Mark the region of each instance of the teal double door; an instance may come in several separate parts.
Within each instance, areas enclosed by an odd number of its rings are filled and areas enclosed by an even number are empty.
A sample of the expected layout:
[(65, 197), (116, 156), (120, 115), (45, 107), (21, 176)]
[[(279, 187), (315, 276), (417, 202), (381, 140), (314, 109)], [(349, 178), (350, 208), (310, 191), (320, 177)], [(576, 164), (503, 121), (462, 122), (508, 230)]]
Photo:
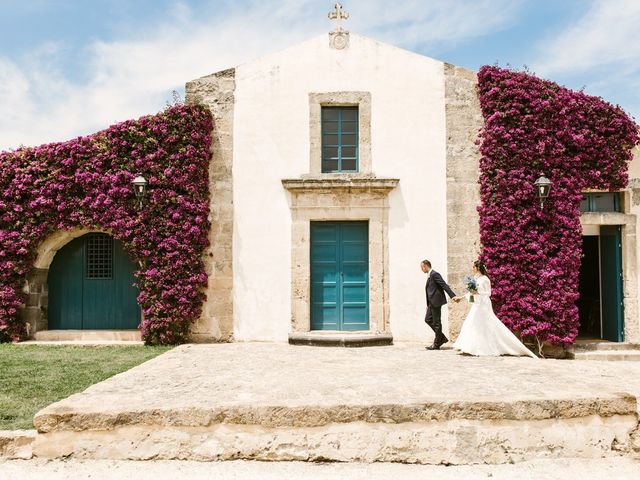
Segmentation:
[(58, 251), (49, 269), (48, 278), (49, 295), (48, 326), (49, 330), (60, 329), (136, 329), (140, 323), (141, 313), (137, 300), (138, 290), (133, 286), (135, 266), (125, 252), (120, 242), (105, 234), (91, 233), (73, 240)]
[(352, 331), (369, 329), (369, 315), (368, 222), (311, 222), (311, 330), (335, 330)]

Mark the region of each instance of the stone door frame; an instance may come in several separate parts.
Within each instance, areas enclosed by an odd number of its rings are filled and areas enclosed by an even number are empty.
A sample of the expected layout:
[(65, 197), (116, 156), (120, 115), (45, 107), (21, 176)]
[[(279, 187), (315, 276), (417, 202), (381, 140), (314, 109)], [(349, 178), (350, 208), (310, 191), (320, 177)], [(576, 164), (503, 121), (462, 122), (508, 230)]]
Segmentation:
[(640, 343), (640, 323), (638, 318), (639, 310), (638, 306), (637, 261), (636, 215), (626, 213), (608, 212), (586, 212), (581, 214), (580, 219), (583, 230), (592, 226), (613, 225), (621, 227), (623, 290), (623, 300), (624, 342)]
[[(21, 319), (27, 324), (28, 337), (33, 337), (36, 332), (48, 330), (48, 274), (50, 266), (57, 252), (71, 241), (88, 233), (103, 233), (113, 236), (111, 231), (106, 230), (77, 228), (79, 229), (58, 231), (46, 238), (37, 248), (37, 254), (31, 270), (26, 277), (23, 291), (28, 295), (25, 305), (20, 311)], [(144, 317), (141, 312), (141, 322)]]
[(282, 179), (283, 186), (291, 193), (292, 234), (291, 332), (309, 332), (311, 325), (311, 308), (310, 241), (312, 221), (367, 221), (369, 226), (369, 329), (366, 333), (389, 333), (389, 293), (388, 274), (389, 270), (388, 237), (388, 193), (397, 186), (399, 179), (353, 178), (323, 178)]

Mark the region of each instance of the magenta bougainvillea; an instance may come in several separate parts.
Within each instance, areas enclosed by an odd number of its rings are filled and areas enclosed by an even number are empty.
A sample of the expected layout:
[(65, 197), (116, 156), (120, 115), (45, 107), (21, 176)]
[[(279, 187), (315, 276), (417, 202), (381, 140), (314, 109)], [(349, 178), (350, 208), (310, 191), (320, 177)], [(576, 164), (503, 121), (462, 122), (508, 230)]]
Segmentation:
[[(578, 277), (581, 261), (581, 235), (580, 212), (581, 190), (588, 189), (618, 190), (625, 187), (628, 181), (627, 166), (631, 158), (631, 148), (638, 143), (638, 127), (621, 109), (598, 98), (564, 88), (526, 73), (486, 66), (478, 72), (479, 91), (484, 127), (481, 133), (481, 178), (480, 234), (483, 247), (482, 256), (491, 272), (496, 313), (511, 329), (520, 332), (522, 336), (559, 345), (569, 345), (578, 334)], [(541, 210), (533, 184), (542, 172), (553, 182), (550, 197)]]
[[(25, 338), (26, 327), (17, 314), (25, 299), (22, 291), (26, 276), (32, 267), (38, 245), (55, 231), (81, 228), (108, 232), (123, 243), (126, 251), (139, 266), (136, 276), (140, 293), (138, 299), (145, 317), (140, 327), (144, 341), (149, 344), (175, 344), (186, 340), (190, 323), (200, 315), (207, 280), (202, 257), (208, 242), (209, 224), (208, 220), (209, 200), (208, 168), (212, 118), (204, 107), (189, 105), (175, 105), (158, 114), (120, 123), (96, 134), (64, 142), (0, 153), (0, 341), (15, 341)], [(142, 208), (137, 208), (130, 181), (138, 174), (145, 176), (149, 183), (147, 199)]]

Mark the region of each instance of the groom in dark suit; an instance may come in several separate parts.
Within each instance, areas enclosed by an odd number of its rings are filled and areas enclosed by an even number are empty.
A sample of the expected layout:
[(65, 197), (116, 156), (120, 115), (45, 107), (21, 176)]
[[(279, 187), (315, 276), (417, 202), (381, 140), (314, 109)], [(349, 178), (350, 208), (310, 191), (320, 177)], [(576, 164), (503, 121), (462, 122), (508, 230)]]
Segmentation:
[(444, 280), (440, 274), (431, 268), (431, 262), (424, 259), (421, 263), (421, 270), (428, 275), (425, 289), (426, 293), (427, 309), (425, 318), (425, 322), (431, 327), (435, 334), (435, 338), (433, 344), (426, 348), (429, 350), (439, 350), (442, 345), (448, 342), (448, 338), (442, 333), (441, 314), (441, 307), (447, 303), (445, 292), (453, 299), (456, 295)]

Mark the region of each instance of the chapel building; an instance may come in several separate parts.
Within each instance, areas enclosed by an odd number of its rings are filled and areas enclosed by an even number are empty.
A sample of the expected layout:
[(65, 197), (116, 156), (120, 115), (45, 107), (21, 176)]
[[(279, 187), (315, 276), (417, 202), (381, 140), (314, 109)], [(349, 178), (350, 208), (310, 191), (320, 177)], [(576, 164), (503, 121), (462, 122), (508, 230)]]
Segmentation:
[[(327, 336), (326, 332), (345, 332), (384, 339), (427, 341), (432, 332), (424, 323), (424, 277), (418, 265), (427, 258), (457, 292), (464, 292), (463, 281), (479, 251), (479, 151), (475, 142), (483, 123), (476, 86), (475, 72), (338, 29), (263, 58), (186, 83), (186, 101), (209, 105), (215, 121), (211, 169), (212, 249), (209, 303), (194, 330), (194, 337), (238, 340), (303, 341)], [(630, 165), (630, 189), (620, 192), (585, 192), (583, 201), (584, 257), (580, 281), (581, 336), (639, 342), (636, 223), (640, 166), (637, 160)], [(445, 329), (455, 338), (468, 307), (450, 304), (444, 315)]]
[[(433, 334), (423, 321), (425, 312), (424, 277), (419, 263), (427, 258), (457, 293), (464, 293), (463, 282), (480, 250), (478, 206), (480, 202), (478, 134), (483, 125), (475, 72), (354, 34), (339, 26), (334, 30), (266, 57), (186, 83), (186, 101), (207, 105), (214, 119), (210, 180), (210, 246), (204, 257), (209, 278), (203, 314), (192, 326), (193, 341), (270, 341), (298, 343), (349, 342), (356, 344), (386, 344), (392, 341), (429, 341)], [(118, 243), (103, 232), (78, 232), (52, 236), (39, 250), (35, 277), (29, 280), (30, 293), (37, 300), (24, 310), (32, 335), (69, 331), (134, 331), (142, 319), (132, 279), (135, 266)], [(638, 296), (638, 213), (640, 209), (640, 162), (637, 153), (629, 167), (630, 187), (618, 192), (584, 191), (582, 207), (583, 257), (580, 273), (580, 337), (640, 343)], [(443, 309), (444, 331), (454, 340), (469, 306), (462, 302)], [(78, 288), (86, 298), (71, 298), (58, 287), (79, 281)], [(110, 303), (98, 288), (110, 288)]]

